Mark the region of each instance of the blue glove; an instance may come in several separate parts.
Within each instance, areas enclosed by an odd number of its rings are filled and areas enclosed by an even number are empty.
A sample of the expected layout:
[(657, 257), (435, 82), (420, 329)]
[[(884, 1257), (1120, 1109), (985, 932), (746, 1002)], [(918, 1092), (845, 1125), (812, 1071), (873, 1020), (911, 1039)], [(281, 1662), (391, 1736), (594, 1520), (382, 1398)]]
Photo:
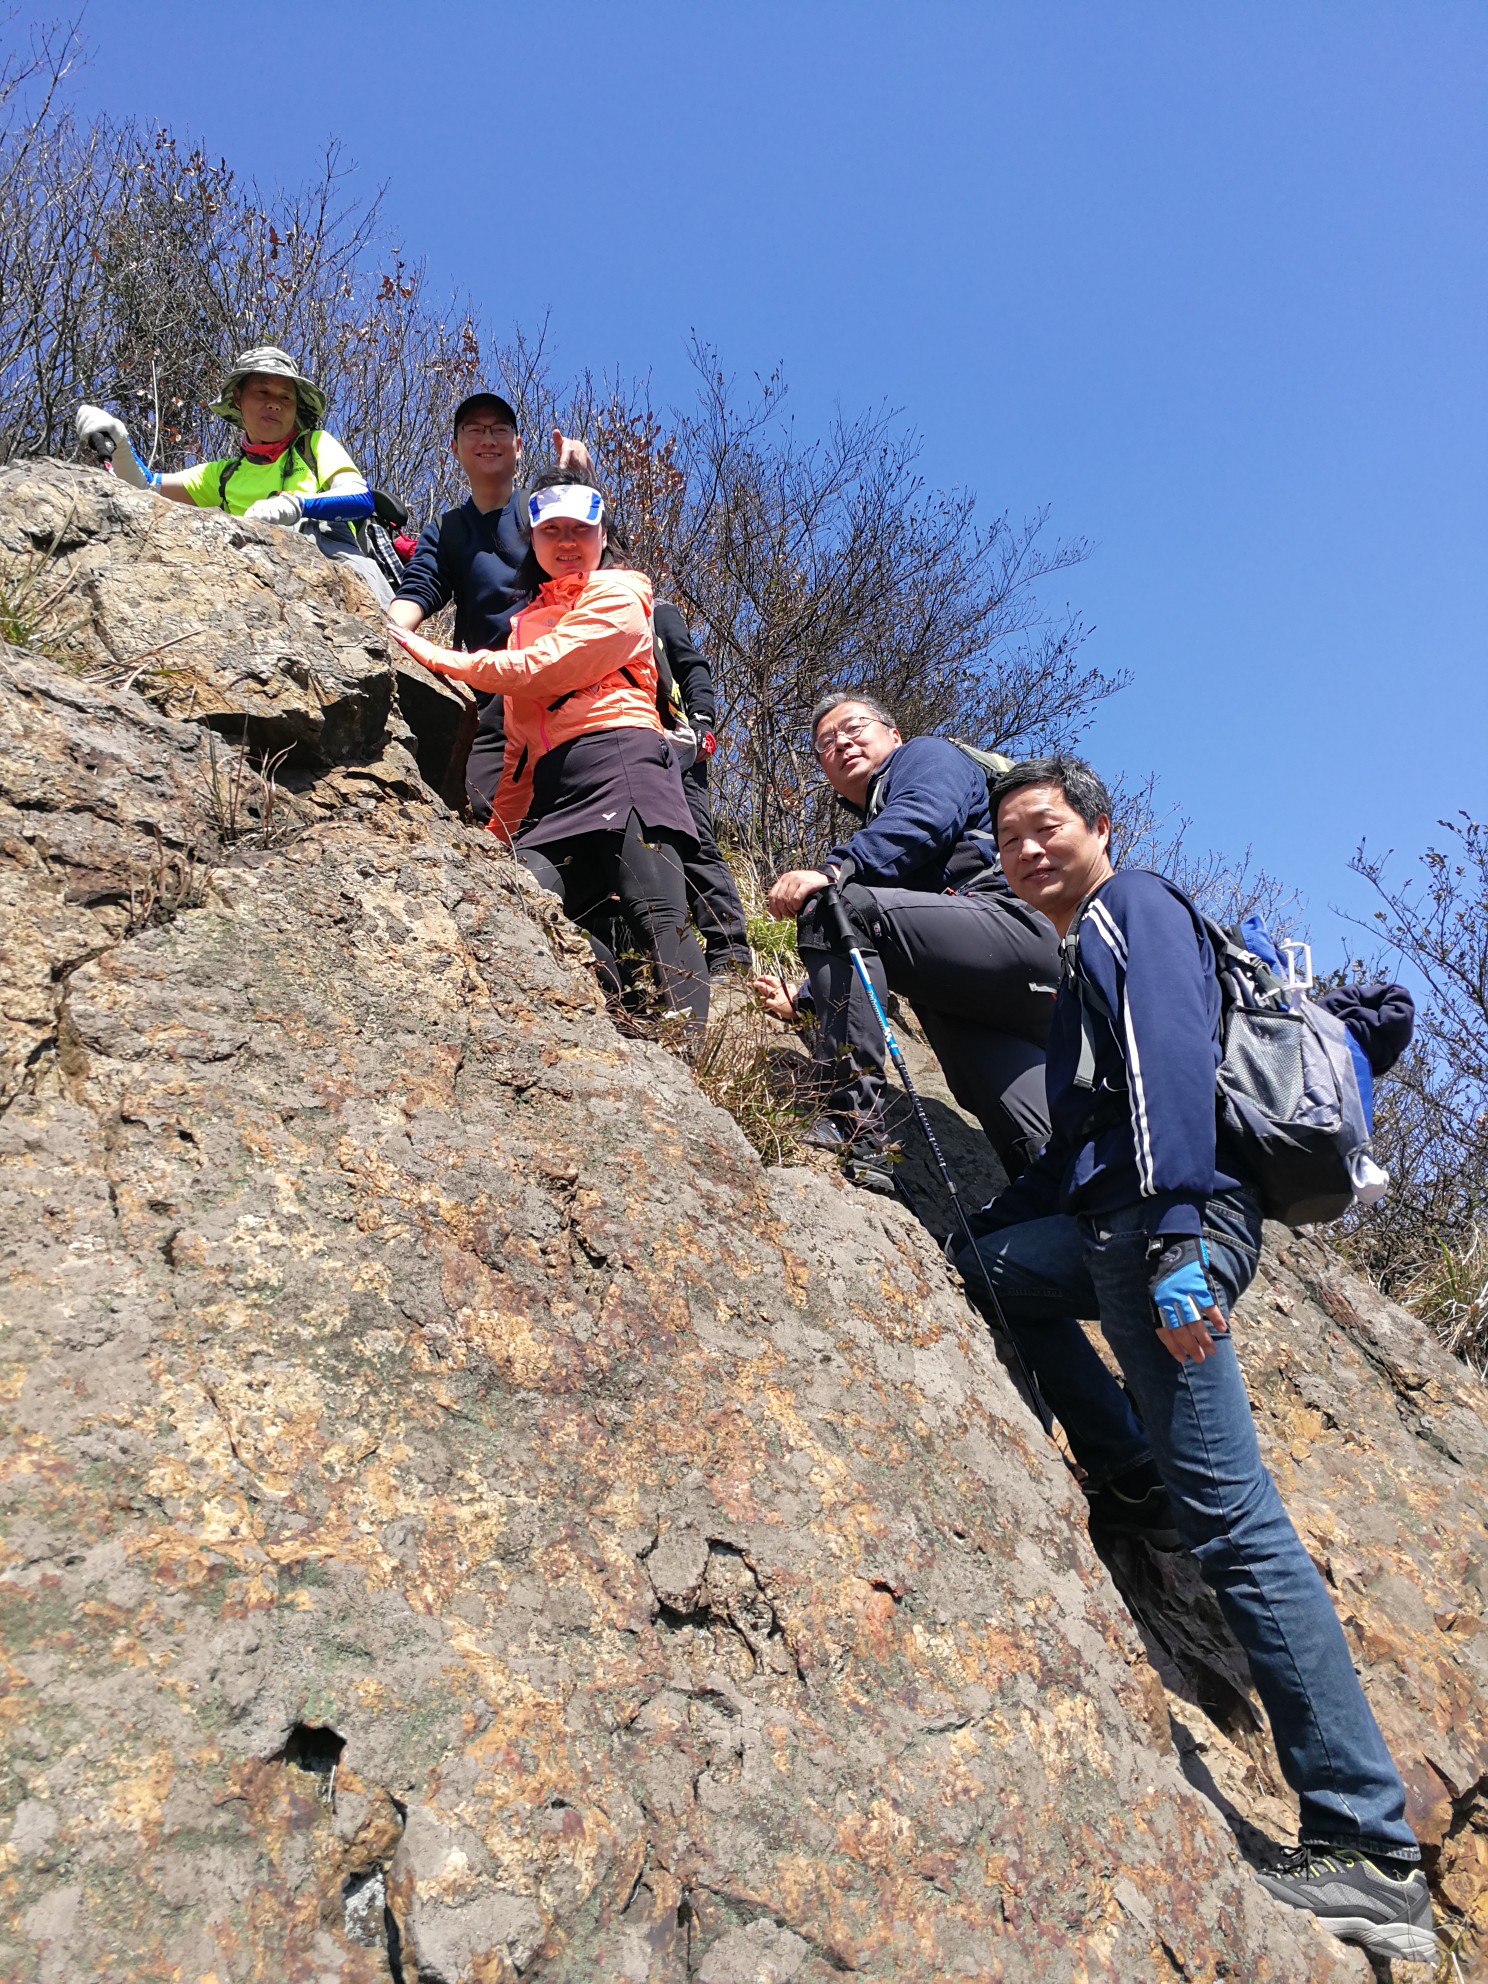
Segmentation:
[(1200, 1311), (1218, 1305), (1208, 1277), (1209, 1258), (1204, 1240), (1190, 1235), (1166, 1241), (1154, 1241), (1148, 1253), (1149, 1285), (1160, 1328), (1177, 1329), (1200, 1319)]

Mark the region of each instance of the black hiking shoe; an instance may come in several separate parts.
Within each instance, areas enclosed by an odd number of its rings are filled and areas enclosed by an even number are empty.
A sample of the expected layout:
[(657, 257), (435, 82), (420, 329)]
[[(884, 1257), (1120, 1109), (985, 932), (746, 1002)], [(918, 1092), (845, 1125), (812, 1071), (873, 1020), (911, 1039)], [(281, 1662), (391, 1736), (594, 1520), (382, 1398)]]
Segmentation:
[(844, 1176), (860, 1188), (885, 1196), (899, 1197), (894, 1171), (895, 1152), (886, 1144), (859, 1131), (851, 1131), (836, 1117), (824, 1115), (814, 1120), (800, 1139), (807, 1147), (825, 1151), (837, 1156)]
[(1089, 1505), (1089, 1526), (1093, 1541), (1122, 1537), (1143, 1541), (1156, 1550), (1172, 1552), (1183, 1548), (1170, 1498), (1153, 1462), (1143, 1460), (1100, 1487), (1084, 1489)]
[(1263, 1886), (1283, 1904), (1310, 1911), (1333, 1936), (1361, 1945), (1372, 1957), (1419, 1963), (1435, 1962), (1437, 1955), (1431, 1901), (1424, 1873), (1418, 1866), (1394, 1872), (1377, 1860), (1355, 1850), (1336, 1848), (1330, 1851), (1302, 1846), (1286, 1850), (1277, 1869), (1257, 1874)]

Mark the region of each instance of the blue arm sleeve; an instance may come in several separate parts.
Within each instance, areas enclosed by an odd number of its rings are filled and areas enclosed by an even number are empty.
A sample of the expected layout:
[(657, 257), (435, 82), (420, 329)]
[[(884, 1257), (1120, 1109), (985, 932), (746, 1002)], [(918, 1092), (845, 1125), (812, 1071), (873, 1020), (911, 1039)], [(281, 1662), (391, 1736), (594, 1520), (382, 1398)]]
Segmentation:
[(369, 488), (358, 491), (338, 492), (334, 490), (303, 497), (301, 501), (304, 516), (315, 520), (359, 520), (374, 514), (374, 497)]
[(1215, 1156), (1218, 989), (1206, 972), (1195, 925), (1187, 906), (1157, 878), (1138, 872), (1120, 876), (1091, 903), (1080, 928), (1080, 971), (1098, 986), (1115, 1017), (1116, 1040), (1126, 1068), (1132, 1136), (1141, 1195), (1157, 1204), (1156, 1233), (1199, 1235), (1201, 1228), (1200, 1206), (1214, 1186)]
[(137, 467), (150, 488), (159, 488), (162, 478), (161, 473), (151, 470), (148, 466), (140, 457), (131, 442), (130, 452)]
[(442, 568), (440, 550), (442, 519), (436, 519), (426, 526), (419, 537), (415, 551), (394, 594), (395, 600), (412, 602), (420, 606), (426, 618), (431, 617), (442, 609), (452, 597), (452, 588)]
[(845, 856), (853, 861), (859, 882), (891, 885), (925, 866), (938, 855), (947, 857), (959, 839), (978, 796), (985, 803), (985, 776), (964, 755), (940, 739), (911, 739), (894, 755), (890, 792), (879, 814), (826, 857), (827, 864), (840, 864)]

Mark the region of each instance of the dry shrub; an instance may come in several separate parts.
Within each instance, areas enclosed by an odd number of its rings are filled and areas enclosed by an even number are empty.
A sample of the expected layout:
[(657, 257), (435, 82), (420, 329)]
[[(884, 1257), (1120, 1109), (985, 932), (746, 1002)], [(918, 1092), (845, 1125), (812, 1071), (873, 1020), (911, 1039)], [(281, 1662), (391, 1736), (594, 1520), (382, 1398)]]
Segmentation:
[(800, 1050), (785, 1043), (780, 1025), (754, 1004), (730, 1000), (710, 1022), (692, 1063), (695, 1080), (710, 1100), (730, 1114), (766, 1165), (795, 1163), (802, 1154), (801, 1140), (811, 1103), (810, 1063)]
[(1352, 866), (1373, 886), (1381, 905), (1369, 923), (1380, 947), (1371, 961), (1352, 967), (1361, 976), (1394, 976), (1409, 966), (1418, 993), (1419, 1013), (1415, 1042), (1376, 1094), (1375, 1149), (1392, 1178), (1390, 1195), (1353, 1222), (1343, 1245), (1353, 1261), (1391, 1294), (1409, 1303), (1447, 1346), (1481, 1369), (1488, 1365), (1488, 824), (1462, 815), (1440, 822), (1445, 842), (1426, 851), (1417, 873), (1400, 882), (1387, 869), (1388, 859), (1359, 850)]
[(1481, 1377), (1488, 1378), (1488, 1228), (1477, 1224), (1466, 1234), (1436, 1241), (1435, 1259), (1428, 1259), (1398, 1292), (1399, 1298), (1426, 1320), (1445, 1347), (1463, 1357)]

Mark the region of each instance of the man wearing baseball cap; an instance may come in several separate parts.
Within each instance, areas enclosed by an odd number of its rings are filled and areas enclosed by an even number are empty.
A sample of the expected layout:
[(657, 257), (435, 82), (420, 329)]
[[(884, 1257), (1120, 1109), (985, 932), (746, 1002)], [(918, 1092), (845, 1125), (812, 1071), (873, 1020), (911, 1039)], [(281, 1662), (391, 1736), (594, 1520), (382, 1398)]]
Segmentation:
[[(469, 485), (469, 498), (425, 527), (388, 612), (393, 622), (411, 632), (453, 600), (456, 612), (452, 646), (467, 651), (504, 648), (513, 612), (527, 596), (514, 582), (527, 551), (516, 486), (523, 456), (517, 413), (506, 398), (487, 390), (464, 397), (453, 413), (451, 449)], [(478, 696), (482, 714), (467, 771), (467, 791), (479, 818), (486, 818), (503, 757), (500, 697)], [(559, 466), (588, 473), (592, 465), (585, 445), (553, 429), (553, 447)]]

